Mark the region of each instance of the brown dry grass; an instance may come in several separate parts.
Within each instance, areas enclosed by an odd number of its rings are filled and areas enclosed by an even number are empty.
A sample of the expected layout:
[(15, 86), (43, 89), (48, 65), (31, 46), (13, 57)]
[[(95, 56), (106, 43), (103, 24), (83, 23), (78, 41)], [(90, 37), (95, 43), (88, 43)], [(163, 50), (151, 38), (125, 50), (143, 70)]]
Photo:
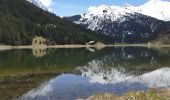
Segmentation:
[(112, 94), (106, 94), (108, 93), (104, 94), (99, 94), (91, 96), (86, 100), (170, 100), (170, 89), (163, 89), (159, 91), (153, 90), (155, 89), (150, 89), (149, 91), (145, 92), (141, 91), (140, 93), (140, 91), (136, 92), (130, 92), (122, 96), (116, 96)]

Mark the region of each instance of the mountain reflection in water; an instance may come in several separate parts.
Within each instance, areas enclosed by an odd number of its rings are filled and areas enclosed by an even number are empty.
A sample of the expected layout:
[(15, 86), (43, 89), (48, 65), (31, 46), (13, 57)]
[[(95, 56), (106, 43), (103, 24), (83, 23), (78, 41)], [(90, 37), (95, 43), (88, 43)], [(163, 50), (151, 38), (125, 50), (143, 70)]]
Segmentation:
[(130, 91), (145, 91), (150, 88), (157, 88), (155, 89), (165, 88), (170, 86), (170, 67), (169, 69), (170, 64), (169, 62), (170, 58), (169, 54), (152, 49), (142, 48), (128, 47), (123, 48), (112, 48), (111, 52), (106, 53), (104, 56), (94, 59), (80, 66), (75, 67), (74, 71), (70, 73), (64, 73), (44, 83), (40, 86), (28, 92), (20, 98), (24, 100), (26, 99), (31, 100), (53, 100), (57, 99), (62, 100), (73, 100), (79, 98), (86, 98), (92, 94), (101, 93), (113, 93), (119, 95), (121, 95)]
[[(121, 95), (129, 91), (137, 91), (146, 90), (153, 87), (156, 88), (169, 87), (170, 85), (170, 79), (169, 81), (170, 73), (170, 68), (163, 68), (138, 76), (132, 75), (131, 77), (120, 72), (118, 72), (114, 69), (114, 73), (107, 76), (112, 78), (112, 81), (108, 81), (103, 78), (102, 74), (98, 74), (98, 75), (93, 74), (92, 75), (93, 71), (88, 71), (92, 73), (90, 74), (83, 74), (83, 76), (71, 74), (63, 74), (47, 82), (46, 82), (37, 88), (30, 91), (21, 97), (22, 100), (57, 100), (55, 99), (64, 100), (73, 100), (81, 97), (82, 98), (86, 98), (91, 95), (93, 94), (106, 92), (107, 93), (113, 93), (119, 95)], [(122, 80), (118, 79), (118, 80), (113, 77), (117, 78), (123, 78)], [(117, 72), (120, 76), (118, 77), (117, 76)]]
[[(62, 49), (35, 49), (33, 50), (29, 49), (2, 51), (0, 53), (0, 95), (10, 100), (14, 98), (18, 98), (22, 100), (73, 100), (79, 98), (86, 98), (93, 94), (106, 92), (121, 95), (129, 91), (147, 90), (149, 88), (162, 88), (170, 86), (170, 80), (169, 82), (170, 74), (170, 48), (155, 48), (133, 47), (114, 47), (112, 48), (104, 48), (100, 50), (93, 48)], [(14, 92), (10, 90), (15, 90), (16, 94), (15, 92), (12, 96), (8, 93)], [(16, 84), (11, 84), (15, 81)], [(47, 78), (43, 77), (49, 75)]]
[[(91, 65), (94, 67), (81, 67), (77, 69), (80, 70), (82, 74), (81, 75), (86, 77), (89, 78), (89, 82), (91, 83), (95, 83), (106, 84), (113, 83), (113, 84), (122, 82), (125, 83), (132, 83), (134, 82), (143, 84), (150, 88), (159, 88), (166, 87), (170, 86), (170, 79), (169, 81), (170, 75), (170, 68), (162, 68), (149, 72), (144, 73), (140, 75), (136, 75), (132, 73), (127, 72), (124, 68), (118, 68), (120, 69), (112, 68), (105, 68), (94, 65)], [(94, 62), (91, 63), (94, 64)], [(90, 62), (89, 64), (91, 64)]]

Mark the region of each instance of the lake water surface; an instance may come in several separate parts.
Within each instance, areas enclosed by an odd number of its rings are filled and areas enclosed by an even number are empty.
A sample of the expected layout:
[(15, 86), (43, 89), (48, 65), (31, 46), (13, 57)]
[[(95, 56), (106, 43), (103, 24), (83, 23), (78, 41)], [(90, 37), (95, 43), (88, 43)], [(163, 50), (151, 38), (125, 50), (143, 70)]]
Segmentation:
[(74, 100), (80, 98), (87, 98), (93, 94), (102, 93), (112, 93), (118, 95), (122, 95), (130, 91), (145, 91), (151, 88), (161, 89), (162, 88), (170, 87), (170, 48), (155, 48), (133, 47), (114, 47), (112, 48), (106, 48), (99, 50), (92, 48), (66, 49), (17, 49), (4, 51), (0, 51), (0, 100), (9, 100), (13, 99), (20, 100)]

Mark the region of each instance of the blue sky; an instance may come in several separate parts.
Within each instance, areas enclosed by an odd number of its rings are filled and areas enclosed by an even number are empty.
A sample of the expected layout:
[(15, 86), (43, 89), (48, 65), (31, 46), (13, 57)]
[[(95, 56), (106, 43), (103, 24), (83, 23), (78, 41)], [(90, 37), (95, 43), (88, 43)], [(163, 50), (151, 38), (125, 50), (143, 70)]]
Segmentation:
[(51, 10), (52, 8), (54, 13), (55, 11), (56, 15), (63, 16), (70, 16), (82, 13), (86, 11), (90, 6), (98, 6), (103, 4), (112, 5), (121, 5), (130, 4), (134, 6), (141, 5), (148, 1), (149, 0), (53, 0), (50, 6)]

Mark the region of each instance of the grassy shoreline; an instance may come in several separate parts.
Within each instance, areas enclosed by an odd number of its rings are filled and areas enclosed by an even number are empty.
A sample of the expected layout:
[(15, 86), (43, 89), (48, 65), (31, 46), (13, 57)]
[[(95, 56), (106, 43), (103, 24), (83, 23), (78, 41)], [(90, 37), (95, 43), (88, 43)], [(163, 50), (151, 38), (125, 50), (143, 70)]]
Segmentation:
[(41, 49), (45, 48), (43, 49), (48, 48), (79, 48), (92, 47), (97, 47), (94, 45), (57, 45), (47, 46), (43, 45), (39, 46), (34, 45), (36, 46), (32, 45), (28, 45), (16, 46), (4, 45), (0, 45), (0, 50), (1, 50), (5, 49), (3, 50), (8, 49)]
[(39, 49), (54, 48), (95, 48), (99, 49), (107, 47), (113, 47), (113, 45), (103, 45), (105, 44), (97, 45), (82, 45), (76, 44), (74, 45), (54, 45), (50, 46), (42, 45), (34, 45), (36, 46), (32, 45), (26, 45), (16, 46), (4, 45), (0, 45), (0, 50), (4, 50), (19, 49)]
[(161, 48), (170, 47), (170, 44), (148, 44), (150, 45), (146, 44), (114, 44), (104, 45), (106, 44), (98, 45), (84, 45), (76, 44), (74, 45), (54, 45), (50, 46), (42, 45), (34, 45), (36, 46), (32, 45), (22, 45), (18, 46), (4, 45), (0, 45), (0, 50), (4, 50), (17, 49), (39, 49), (54, 48), (88, 48), (92, 47), (97, 48), (114, 47), (141, 47), (156, 48)]

